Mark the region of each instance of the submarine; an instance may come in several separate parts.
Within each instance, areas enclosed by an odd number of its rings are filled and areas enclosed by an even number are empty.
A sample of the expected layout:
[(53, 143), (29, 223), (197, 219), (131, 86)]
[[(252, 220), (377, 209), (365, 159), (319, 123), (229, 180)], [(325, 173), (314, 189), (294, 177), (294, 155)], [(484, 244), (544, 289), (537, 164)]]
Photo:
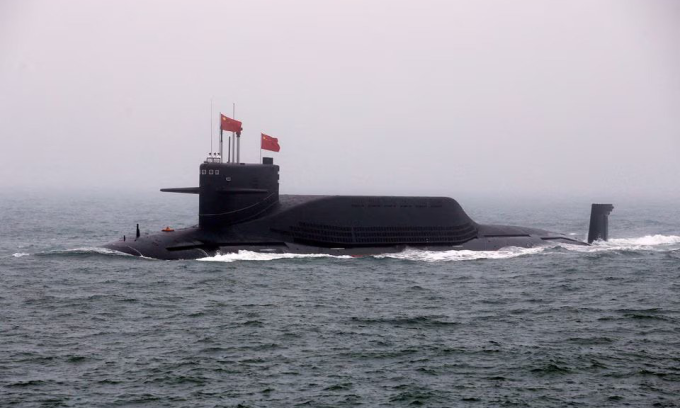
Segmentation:
[(141, 235), (138, 224), (135, 236), (106, 244), (104, 248), (136, 256), (166, 260), (196, 259), (246, 250), (262, 253), (322, 254), (360, 256), (400, 252), (408, 248), (437, 251), (451, 250), (493, 251), (508, 247), (532, 247), (558, 244), (589, 245), (596, 240), (608, 240), (608, 218), (614, 206), (610, 204), (592, 204), (587, 243), (568, 235), (527, 227), (480, 224), (471, 219), (456, 200), (448, 197), (392, 196), (285, 195), (279, 193), (279, 168), (270, 157), (263, 157), (260, 163), (241, 163), (236, 151), (230, 147), (229, 159), (224, 163), (221, 153), (210, 154), (199, 167), (199, 187), (163, 188), (161, 192), (198, 194), (198, 224), (193, 227), (175, 230), (168, 227), (156, 233)]

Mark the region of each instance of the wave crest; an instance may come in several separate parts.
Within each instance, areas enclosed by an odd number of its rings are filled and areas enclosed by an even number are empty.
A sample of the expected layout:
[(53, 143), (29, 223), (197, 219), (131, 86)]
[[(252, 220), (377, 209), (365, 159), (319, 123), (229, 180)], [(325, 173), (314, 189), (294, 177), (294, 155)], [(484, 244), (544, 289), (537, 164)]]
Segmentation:
[[(599, 241), (590, 246), (563, 244), (550, 245), (530, 248), (508, 247), (495, 251), (446, 250), (440, 251), (422, 250), (413, 248), (397, 253), (378, 254), (367, 256), (360, 256), (356, 258), (385, 259), (391, 259), (424, 262), (447, 262), (508, 259), (544, 253), (548, 254), (556, 248), (574, 252), (589, 253), (627, 251), (674, 251), (680, 249), (680, 236), (670, 235), (649, 235), (635, 238), (622, 238), (612, 239), (607, 242)], [(243, 250), (233, 253), (221, 254), (211, 257), (202, 258), (198, 261), (217, 262), (262, 261), (271, 261), (287, 259), (326, 258), (345, 259), (354, 259), (355, 257), (347, 255), (312, 254), (272, 253), (261, 253), (250, 251)]]
[(610, 245), (621, 245), (644, 246), (660, 246), (675, 245), (680, 244), (680, 236), (672, 235), (669, 236), (665, 235), (648, 235), (643, 237), (635, 238), (611, 239), (607, 242), (603, 242), (603, 244)]
[(615, 238), (608, 241), (596, 241), (590, 246), (576, 246), (564, 245), (567, 249), (579, 252), (598, 252), (621, 251), (643, 251), (664, 252), (676, 250), (680, 248), (680, 236), (672, 235), (645, 235), (647, 236), (632, 238)]
[(487, 259), (506, 259), (535, 254), (542, 252), (550, 247), (535, 247), (531, 248), (509, 247), (494, 251), (481, 251), (459, 250), (437, 251), (428, 251), (416, 249), (408, 249), (398, 253), (375, 255), (374, 258), (388, 258), (415, 261), (434, 262), (457, 261), (467, 261)]
[(304, 254), (282, 253), (261, 253), (245, 250), (241, 250), (235, 253), (219, 254), (212, 257), (200, 258), (199, 261), (214, 262), (224, 262), (247, 261), (268, 261), (286, 259), (322, 258), (352, 259), (352, 257), (347, 255), (339, 256), (324, 254)]

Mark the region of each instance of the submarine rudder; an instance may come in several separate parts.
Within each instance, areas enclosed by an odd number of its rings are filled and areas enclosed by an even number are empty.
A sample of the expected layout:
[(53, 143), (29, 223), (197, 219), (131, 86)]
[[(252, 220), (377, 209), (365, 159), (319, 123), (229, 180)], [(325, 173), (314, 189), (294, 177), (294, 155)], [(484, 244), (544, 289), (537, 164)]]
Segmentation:
[(591, 244), (597, 240), (607, 241), (609, 238), (609, 216), (615, 207), (611, 204), (592, 204), (588, 238), (588, 243)]

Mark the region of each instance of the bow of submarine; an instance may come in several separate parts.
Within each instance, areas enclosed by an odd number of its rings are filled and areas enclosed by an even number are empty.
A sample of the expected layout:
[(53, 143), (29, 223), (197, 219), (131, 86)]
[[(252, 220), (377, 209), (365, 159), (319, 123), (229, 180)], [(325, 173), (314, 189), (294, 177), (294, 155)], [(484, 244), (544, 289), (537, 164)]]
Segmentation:
[(155, 234), (143, 235), (135, 239), (133, 238), (112, 242), (103, 246), (104, 248), (135, 256), (158, 259), (168, 260), (195, 259), (214, 256), (217, 253), (218, 247), (207, 242), (204, 232), (198, 226), (169, 232), (163, 232)]

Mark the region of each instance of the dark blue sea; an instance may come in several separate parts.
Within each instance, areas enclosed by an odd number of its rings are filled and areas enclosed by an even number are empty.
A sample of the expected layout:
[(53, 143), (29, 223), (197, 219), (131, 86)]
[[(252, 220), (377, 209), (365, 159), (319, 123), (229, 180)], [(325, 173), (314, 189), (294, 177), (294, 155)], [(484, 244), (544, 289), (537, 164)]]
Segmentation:
[[(414, 406), (439, 407), (561, 407), (680, 406), (680, 209), (674, 202), (619, 201), (610, 219), (612, 240), (592, 247), (559, 246), (533, 249), (509, 248), (499, 252), (427, 252), (412, 250), (396, 255), (358, 258), (289, 256), (242, 253), (192, 261), (161, 261), (137, 258), (97, 249), (98, 245), (134, 234), (135, 223), (140, 223), (143, 232), (156, 232), (167, 225), (177, 228), (193, 225), (197, 219), (197, 197), (151, 193), (127, 194), (14, 191), (0, 194), (0, 406), (41, 407), (391, 407)], [(591, 202), (559, 199), (539, 201), (497, 198), (460, 200), (470, 215), (479, 222), (534, 226), (585, 237)]]

